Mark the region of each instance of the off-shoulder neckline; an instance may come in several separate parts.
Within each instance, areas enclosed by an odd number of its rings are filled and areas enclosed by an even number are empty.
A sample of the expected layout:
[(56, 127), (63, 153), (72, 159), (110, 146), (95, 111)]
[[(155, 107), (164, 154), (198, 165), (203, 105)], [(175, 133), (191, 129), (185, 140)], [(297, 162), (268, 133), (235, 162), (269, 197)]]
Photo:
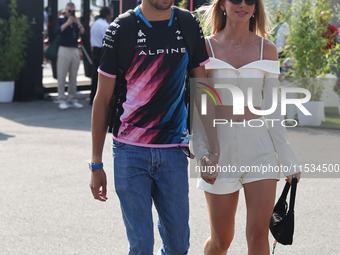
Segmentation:
[(279, 63), (279, 61), (275, 60), (263, 60), (265, 59), (253, 61), (238, 68), (237, 68), (226, 62), (220, 59), (213, 57), (209, 57), (209, 59), (213, 59), (221, 62), (225, 64), (226, 64), (233, 69), (237, 70), (247, 67), (249, 65), (259, 62), (268, 62)]

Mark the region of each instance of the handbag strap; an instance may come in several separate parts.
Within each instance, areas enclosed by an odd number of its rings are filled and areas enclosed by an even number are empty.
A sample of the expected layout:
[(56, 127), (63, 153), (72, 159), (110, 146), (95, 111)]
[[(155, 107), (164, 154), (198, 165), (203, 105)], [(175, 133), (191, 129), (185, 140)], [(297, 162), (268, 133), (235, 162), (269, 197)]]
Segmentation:
[(288, 192), (290, 188), (290, 183), (288, 182), (286, 182), (285, 186), (279, 199), (281, 201), (285, 201), (287, 197)]
[(279, 198), (277, 203), (274, 208), (274, 212), (277, 206), (281, 207), (280, 206), (279, 204), (285, 205), (284, 206), (285, 210), (285, 214), (287, 209), (287, 204), (286, 199), (288, 192), (290, 188), (290, 186), (289, 182), (286, 182), (285, 186), (280, 197)]
[(293, 177), (295, 178), (292, 178), (292, 185), (288, 182), (286, 182), (285, 186), (279, 199), (280, 202), (285, 203), (287, 196), (288, 193), (291, 186), (290, 197), (289, 206), (289, 211), (294, 211), (295, 200), (297, 184), (297, 178)]
[(296, 194), (297, 182), (297, 178), (293, 177), (292, 180), (292, 182), (290, 194), (289, 211), (294, 212), (295, 198)]

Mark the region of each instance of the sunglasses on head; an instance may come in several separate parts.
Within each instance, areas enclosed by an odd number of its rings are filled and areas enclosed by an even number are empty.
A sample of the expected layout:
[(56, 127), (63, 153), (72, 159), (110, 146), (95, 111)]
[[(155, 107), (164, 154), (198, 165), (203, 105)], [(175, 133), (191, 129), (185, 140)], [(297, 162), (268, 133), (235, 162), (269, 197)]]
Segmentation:
[[(258, 1), (259, 0), (245, 0), (245, 2), (246, 4), (251, 6), (252, 5), (256, 4)], [(237, 5), (242, 3), (243, 0), (230, 0), (232, 3)]]

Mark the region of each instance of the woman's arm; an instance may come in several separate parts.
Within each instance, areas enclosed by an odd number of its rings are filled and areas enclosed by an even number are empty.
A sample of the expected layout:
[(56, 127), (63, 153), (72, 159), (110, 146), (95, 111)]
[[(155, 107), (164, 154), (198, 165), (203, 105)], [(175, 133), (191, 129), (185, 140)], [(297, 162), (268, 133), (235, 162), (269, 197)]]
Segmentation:
[[(283, 172), (290, 183), (293, 175), (297, 177), (299, 182), (300, 176), (300, 171), (299, 164), (290, 144), (286, 138), (286, 128), (282, 125), (283, 117), (281, 114), (281, 96), (279, 88), (280, 83), (278, 77), (279, 70), (277, 73), (265, 73), (263, 90), (264, 102), (264, 110), (270, 109), (273, 103), (275, 95), (277, 98), (277, 106), (275, 111), (271, 114), (266, 116), (267, 124), (273, 143), (276, 152), (278, 156), (280, 166), (282, 166), (286, 171)], [(270, 41), (265, 39), (264, 48), (264, 52), (263, 59), (278, 61), (276, 46)], [(276, 95), (272, 91), (276, 89), (277, 92)]]
[[(195, 84), (191, 84), (195, 91), (195, 104), (197, 112), (195, 108), (194, 120), (193, 121), (194, 125), (193, 130), (197, 133), (193, 135), (193, 139), (197, 139), (200, 141), (193, 141), (194, 147), (194, 151), (197, 161), (201, 161), (201, 166), (209, 166), (216, 165), (218, 162), (220, 154), (220, 150), (216, 127), (213, 126), (214, 121), (215, 117), (215, 107), (214, 102), (207, 96), (206, 109), (206, 115), (201, 115), (202, 109), (202, 95), (206, 93), (202, 89), (198, 89), (199, 83), (209, 83), (206, 77), (205, 68), (198, 70), (194, 69), (192, 74), (196, 79), (190, 81)], [(208, 183), (213, 184), (217, 176), (217, 172), (208, 174), (206, 173), (200, 176)]]

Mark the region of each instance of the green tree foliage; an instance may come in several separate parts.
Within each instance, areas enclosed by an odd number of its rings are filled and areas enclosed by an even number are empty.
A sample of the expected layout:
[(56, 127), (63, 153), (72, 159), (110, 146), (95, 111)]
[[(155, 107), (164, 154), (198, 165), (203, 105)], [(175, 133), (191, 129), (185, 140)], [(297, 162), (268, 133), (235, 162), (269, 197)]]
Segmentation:
[[(323, 76), (328, 73), (332, 73), (332, 68), (338, 68), (339, 52), (339, 43), (330, 49), (325, 49), (325, 47), (329, 41), (322, 36), (327, 30), (327, 24), (331, 21), (332, 15), (331, 11), (329, 7), (331, 3), (330, 0), (317, 0), (316, 2), (312, 0), (303, 0), (295, 3), (292, 8), (292, 14), (289, 21), (290, 29), (290, 34), (287, 40), (289, 56), (295, 61), (295, 71), (292, 75), (299, 78), (298, 86), (308, 89), (311, 93), (311, 101), (320, 101), (323, 89), (322, 80), (314, 78), (319, 76)], [(322, 19), (320, 15), (321, 11), (325, 12)]]
[(0, 19), (0, 81), (11, 81), (17, 79), (22, 69), (25, 65), (24, 57), (25, 55), (25, 51), (29, 37), (31, 34), (31, 29), (27, 17), (23, 15), (18, 15), (17, 10), (17, 4), (16, 0), (11, 0), (8, 6), (8, 20)]
[(189, 1), (187, 0), (182, 0), (182, 1), (178, 3), (178, 7), (181, 8), (185, 8), (188, 3), (189, 5)]
[(320, 19), (320, 14), (323, 10), (327, 13), (328, 19), (326, 23), (330, 22), (331, 16), (329, 8), (329, 0), (318, 0), (316, 5), (310, 0), (298, 1), (293, 7), (294, 16), (293, 14), (290, 21), (291, 33), (288, 37), (289, 53), (296, 61), (296, 70), (299, 77), (309, 77), (313, 78), (331, 72), (331, 68), (335, 63), (338, 57), (335, 53), (335, 46), (331, 49), (324, 49), (329, 39), (321, 37), (327, 30), (326, 24)]
[[(276, 12), (280, 11), (284, 14), (284, 18), (281, 22), (286, 21), (290, 27), (290, 34), (287, 38), (287, 42), (285, 48), (286, 56), (290, 58), (291, 68), (287, 77), (293, 77), (298, 86), (305, 88), (311, 92), (311, 101), (317, 101), (321, 100), (321, 96), (324, 88), (322, 79), (315, 79), (319, 76), (323, 76), (328, 73), (332, 73), (338, 66), (340, 45), (335, 46), (331, 49), (324, 49), (329, 40), (321, 36), (327, 31), (326, 24), (331, 21), (333, 14), (340, 20), (340, 5), (335, 5), (335, 13), (328, 7), (332, 4), (330, 0), (300, 0), (291, 5), (288, 0), (271, 2), (270, 0), (264, 0), (270, 18), (272, 23), (271, 32), (268, 37), (271, 41), (275, 42), (278, 25)], [(319, 16), (322, 11), (325, 13), (323, 22)]]

